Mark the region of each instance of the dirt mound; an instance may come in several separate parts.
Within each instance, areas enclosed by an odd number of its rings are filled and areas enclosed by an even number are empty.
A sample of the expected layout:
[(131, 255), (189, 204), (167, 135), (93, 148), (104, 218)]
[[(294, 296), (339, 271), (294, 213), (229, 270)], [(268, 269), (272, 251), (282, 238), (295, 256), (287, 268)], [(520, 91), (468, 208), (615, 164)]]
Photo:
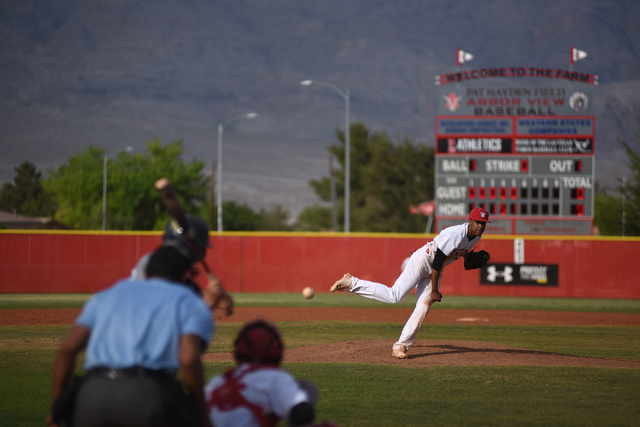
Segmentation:
[[(369, 364), (381, 364), (415, 366), (434, 366), (438, 365), (455, 366), (512, 366), (516, 365), (537, 366), (562, 366), (624, 368), (640, 368), (640, 361), (616, 359), (572, 356), (483, 342), (463, 341), (418, 340), (411, 346), (407, 359), (399, 360), (391, 357), (392, 340), (361, 340), (357, 341), (336, 342), (289, 349), (284, 352), (284, 363), (305, 362), (349, 362)], [(231, 353), (208, 353), (202, 358), (207, 361), (233, 361)]]
[[(350, 362), (372, 364), (391, 364), (415, 366), (487, 366), (506, 365), (606, 367), (619, 368), (640, 368), (640, 361), (570, 356), (485, 342), (420, 340), (415, 342), (408, 354), (408, 359), (400, 360), (391, 357), (392, 340), (356, 340), (344, 342), (337, 342), (287, 349), (284, 356), (284, 362)], [(640, 314), (535, 311), (435, 309), (430, 312), (426, 322), (438, 324), (474, 324), (569, 325), (640, 325)], [(330, 320), (365, 321), (399, 323), (398, 334), (413, 309), (395, 308), (326, 308), (238, 307), (232, 317), (216, 316), (218, 322), (243, 322), (259, 317), (274, 321), (307, 321)], [(0, 310), (0, 325), (73, 324), (81, 309), (29, 309), (25, 310)], [(204, 355), (204, 360), (214, 361), (232, 361), (231, 353), (210, 353)]]

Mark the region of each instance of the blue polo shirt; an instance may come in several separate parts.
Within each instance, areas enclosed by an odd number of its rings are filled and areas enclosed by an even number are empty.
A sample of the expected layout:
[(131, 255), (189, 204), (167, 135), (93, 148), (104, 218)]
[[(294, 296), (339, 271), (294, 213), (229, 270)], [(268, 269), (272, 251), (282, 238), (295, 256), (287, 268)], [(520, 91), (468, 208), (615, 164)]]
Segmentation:
[(106, 290), (97, 294), (86, 303), (75, 323), (92, 330), (85, 354), (85, 370), (97, 367), (109, 367), (122, 368), (140, 366), (151, 369), (177, 370), (180, 366), (178, 357), (180, 336), (190, 334), (198, 335), (208, 344), (214, 332), (212, 313), (199, 296), (183, 285), (158, 278), (141, 280), (123, 280)]

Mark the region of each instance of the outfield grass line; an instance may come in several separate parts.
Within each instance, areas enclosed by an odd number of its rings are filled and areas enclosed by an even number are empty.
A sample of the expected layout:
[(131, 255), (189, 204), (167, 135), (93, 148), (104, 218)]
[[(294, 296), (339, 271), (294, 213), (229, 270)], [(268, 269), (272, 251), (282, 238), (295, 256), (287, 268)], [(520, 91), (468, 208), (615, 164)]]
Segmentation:
[[(471, 296), (449, 296), (445, 294), (442, 301), (437, 308), (507, 310), (556, 311), (601, 312), (640, 314), (640, 300), (589, 299), (505, 297)], [(346, 293), (335, 294), (319, 293), (311, 300), (305, 300), (299, 293), (232, 293), (236, 306), (243, 307), (332, 307), (358, 308), (362, 307), (411, 308), (415, 306), (416, 300), (415, 294), (409, 295), (405, 301), (394, 305), (388, 304)], [(0, 309), (55, 308), (80, 308), (92, 294), (0, 294)]]

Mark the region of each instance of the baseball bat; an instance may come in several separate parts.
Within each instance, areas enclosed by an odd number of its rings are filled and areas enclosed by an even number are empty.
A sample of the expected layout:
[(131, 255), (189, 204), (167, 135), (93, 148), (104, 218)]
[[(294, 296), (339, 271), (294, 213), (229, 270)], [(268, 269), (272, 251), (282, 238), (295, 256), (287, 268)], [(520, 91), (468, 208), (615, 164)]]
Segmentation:
[(176, 220), (182, 229), (186, 240), (189, 245), (191, 250), (196, 256), (198, 260), (202, 265), (206, 272), (210, 280), (216, 280), (205, 260), (202, 257), (195, 243), (195, 239), (186, 219), (184, 212), (173, 187), (167, 178), (160, 178), (154, 185), (170, 215)]
[(229, 294), (223, 288), (218, 280), (213, 274), (197, 248), (192, 230), (190, 228), (183, 210), (175, 191), (171, 184), (167, 178), (160, 178), (154, 185), (167, 209), (170, 214), (178, 223), (182, 229), (186, 241), (206, 272), (210, 282), (203, 298), (208, 305), (212, 308), (222, 308), (227, 316), (233, 314), (234, 304), (233, 300)]

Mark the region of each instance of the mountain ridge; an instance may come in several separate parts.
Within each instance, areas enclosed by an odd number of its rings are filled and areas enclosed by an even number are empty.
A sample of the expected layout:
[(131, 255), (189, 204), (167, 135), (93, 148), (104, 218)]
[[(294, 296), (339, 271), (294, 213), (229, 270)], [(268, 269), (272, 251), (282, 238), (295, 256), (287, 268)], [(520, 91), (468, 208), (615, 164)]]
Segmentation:
[[(463, 70), (492, 67), (531, 66), (569, 70), (569, 46), (582, 48), (590, 55), (572, 68), (600, 76), (600, 85), (594, 88), (596, 179), (607, 185), (616, 185), (614, 174), (625, 159), (616, 138), (630, 139), (638, 125), (640, 74), (640, 3), (632, 1), (568, 1), (514, 2), (491, 0), (478, 7), (477, 2), (354, 0), (347, 2), (332, 0), (314, 2), (233, 0), (142, 1), (124, 0), (86, 2), (65, 0), (53, 3), (29, 0), (0, 4), (0, 130), (0, 183), (14, 179), (13, 168), (27, 159), (43, 170), (57, 167), (91, 143), (106, 149), (110, 155), (128, 145), (141, 152), (146, 141), (159, 137), (165, 143), (182, 138), (185, 146), (185, 160), (197, 158), (205, 162), (208, 174), (216, 157), (217, 125), (250, 110), (260, 114), (256, 119), (235, 121), (224, 130), (224, 198), (260, 208), (281, 205), (295, 217), (304, 207), (320, 202), (306, 182), (328, 175), (328, 145), (335, 141), (334, 130), (344, 128), (344, 100), (328, 87), (299, 87), (300, 80), (311, 79), (329, 82), (351, 94), (351, 122), (362, 122), (372, 131), (386, 130), (390, 136), (405, 135), (433, 147), (438, 93), (433, 76)], [(527, 85), (552, 86), (558, 83), (544, 80), (486, 80), (492, 86)], [(455, 49), (459, 47), (474, 54), (473, 62), (455, 67)]]

